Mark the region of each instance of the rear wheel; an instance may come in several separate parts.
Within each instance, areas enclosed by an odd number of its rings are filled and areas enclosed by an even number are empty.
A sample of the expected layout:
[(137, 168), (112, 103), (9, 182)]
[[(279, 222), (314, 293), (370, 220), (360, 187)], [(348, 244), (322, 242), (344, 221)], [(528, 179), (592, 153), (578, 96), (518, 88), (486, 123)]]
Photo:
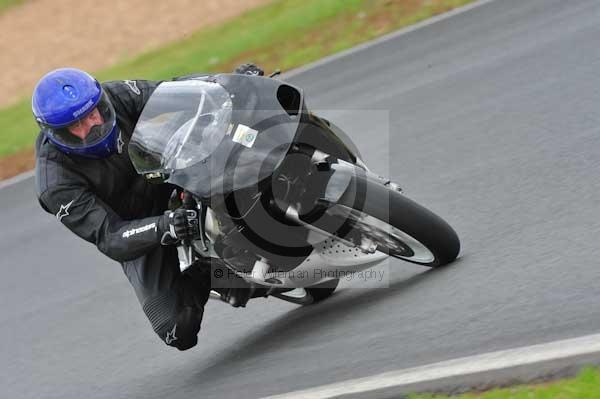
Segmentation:
[(303, 305), (308, 305), (320, 302), (331, 296), (337, 287), (340, 279), (334, 279), (309, 287), (296, 289), (282, 293), (272, 294), (274, 297), (293, 303)]
[(316, 285), (311, 287), (307, 287), (306, 290), (313, 298), (313, 302), (319, 302), (331, 296), (337, 287), (339, 283), (339, 279), (333, 279), (335, 280), (330, 280)]

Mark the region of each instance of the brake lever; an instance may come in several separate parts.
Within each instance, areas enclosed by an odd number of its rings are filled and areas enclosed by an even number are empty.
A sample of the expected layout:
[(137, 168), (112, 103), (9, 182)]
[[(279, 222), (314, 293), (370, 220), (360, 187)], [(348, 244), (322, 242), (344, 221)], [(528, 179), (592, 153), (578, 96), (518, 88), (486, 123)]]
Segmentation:
[(281, 74), (281, 70), (279, 69), (277, 69), (267, 77), (272, 78)]
[[(185, 261), (188, 267), (193, 263), (194, 259), (193, 249), (192, 245), (192, 241), (190, 239), (182, 240), (182, 246), (184, 250), (185, 257)], [(183, 208), (187, 210), (192, 210), (197, 213), (196, 207), (195, 205), (195, 201), (191, 193), (184, 191), (182, 201)]]

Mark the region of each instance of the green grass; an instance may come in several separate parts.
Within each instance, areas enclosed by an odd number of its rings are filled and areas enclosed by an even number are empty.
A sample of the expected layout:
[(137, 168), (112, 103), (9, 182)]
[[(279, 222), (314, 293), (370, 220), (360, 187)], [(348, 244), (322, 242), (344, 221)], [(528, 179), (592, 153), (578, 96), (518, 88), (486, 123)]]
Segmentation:
[[(269, 71), (278, 68), (285, 70), (305, 64), (391, 31), (467, 3), (473, 0), (430, 0), (421, 2), (398, 0), (279, 0), (264, 7), (253, 10), (220, 26), (197, 32), (185, 40), (139, 56), (133, 59), (125, 59), (110, 69), (93, 72), (100, 80), (117, 79), (164, 79), (196, 72), (231, 71), (236, 64), (252, 60)], [(31, 147), (37, 132), (37, 128), (31, 116), (30, 99), (24, 99), (16, 104), (0, 110), (0, 157)]]
[(459, 396), (419, 395), (411, 395), (408, 399), (513, 399), (596, 399), (600, 398), (600, 369), (587, 368), (583, 370), (574, 378), (562, 380), (546, 384), (526, 386), (526, 385), (494, 390), (476, 394), (467, 394)]
[(0, 125), (2, 128), (2, 132), (0, 132), (0, 156), (9, 155), (18, 151), (32, 146), (35, 138), (39, 130), (33, 119), (29, 99), (22, 101), (15, 105), (0, 110)]
[(346, 14), (356, 13), (364, 2), (360, 0), (302, 0), (276, 1), (270, 6), (251, 11), (223, 26), (198, 32), (187, 39), (171, 46), (145, 54), (131, 61), (125, 62), (98, 75), (101, 79), (117, 76), (126, 76), (132, 73), (151, 79), (161, 79), (194, 72), (221, 69), (217, 67), (243, 54), (256, 55), (263, 49), (277, 45), (282, 46), (288, 53), (300, 50), (295, 45), (299, 40), (298, 36), (307, 33), (324, 22)]
[(13, 6), (23, 3), (24, 0), (0, 0), (0, 13), (4, 12), (7, 9)]

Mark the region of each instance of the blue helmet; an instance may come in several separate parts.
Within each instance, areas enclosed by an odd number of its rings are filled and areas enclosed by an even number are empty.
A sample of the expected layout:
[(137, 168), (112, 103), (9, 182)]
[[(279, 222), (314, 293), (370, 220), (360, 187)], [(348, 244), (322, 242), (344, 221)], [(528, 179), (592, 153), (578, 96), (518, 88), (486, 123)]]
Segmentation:
[[(111, 102), (98, 81), (90, 75), (80, 70), (72, 68), (61, 68), (50, 72), (41, 78), (34, 90), (32, 98), (32, 111), (37, 122), (45, 136), (61, 151), (68, 154), (75, 154), (92, 158), (104, 158), (114, 153), (118, 146), (119, 129), (116, 123), (116, 114)], [(83, 139), (72, 133), (69, 128), (83, 119), (96, 109), (102, 117), (102, 124), (93, 126)]]

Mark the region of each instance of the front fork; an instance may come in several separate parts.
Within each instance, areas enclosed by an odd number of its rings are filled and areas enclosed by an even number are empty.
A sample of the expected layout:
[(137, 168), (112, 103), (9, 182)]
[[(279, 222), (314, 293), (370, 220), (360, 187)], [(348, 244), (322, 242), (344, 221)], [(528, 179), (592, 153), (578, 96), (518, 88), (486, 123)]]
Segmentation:
[[(308, 201), (315, 208), (328, 209), (335, 206), (344, 195), (352, 195), (352, 191), (360, 192), (361, 188), (357, 186), (357, 175), (361, 175), (367, 179), (377, 181), (390, 189), (402, 192), (401, 188), (390, 180), (371, 172), (361, 159), (357, 157), (355, 164), (334, 157), (324, 152), (307, 146), (295, 145), (292, 150), (311, 158), (312, 174), (321, 174), (325, 178), (314, 177), (314, 183), (324, 185), (320, 190), (320, 194), (316, 201)], [(358, 248), (365, 254), (373, 254), (378, 246), (372, 241), (364, 237), (355, 242), (322, 229), (310, 222), (310, 216), (304, 220), (300, 213), (307, 214), (306, 209), (302, 210), (302, 202), (295, 204), (289, 204), (285, 210), (285, 218), (292, 222), (303, 226), (324, 240), (332, 238), (351, 248)], [(357, 201), (358, 208), (362, 208), (362, 203)]]

